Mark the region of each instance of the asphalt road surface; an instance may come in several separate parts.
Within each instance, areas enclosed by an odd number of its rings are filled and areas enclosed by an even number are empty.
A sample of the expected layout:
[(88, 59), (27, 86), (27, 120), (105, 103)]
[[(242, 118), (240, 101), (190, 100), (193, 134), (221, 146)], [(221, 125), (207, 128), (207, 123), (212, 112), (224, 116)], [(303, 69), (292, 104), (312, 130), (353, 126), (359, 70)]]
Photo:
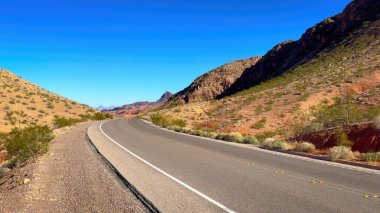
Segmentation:
[(89, 135), (101, 152), (123, 175), (134, 186), (161, 211), (166, 212), (380, 212), (380, 179), (380, 172), (348, 166), (343, 166), (281, 154), (260, 149), (254, 147), (248, 148), (163, 130), (136, 119), (128, 120), (114, 120), (89, 128)]

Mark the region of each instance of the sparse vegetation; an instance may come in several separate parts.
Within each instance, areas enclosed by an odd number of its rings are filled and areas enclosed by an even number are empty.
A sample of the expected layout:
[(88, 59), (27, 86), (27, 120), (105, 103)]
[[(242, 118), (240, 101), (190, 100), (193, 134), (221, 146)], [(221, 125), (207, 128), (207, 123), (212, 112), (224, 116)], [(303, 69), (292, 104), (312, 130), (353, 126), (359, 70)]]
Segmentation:
[(337, 141), (336, 145), (339, 146), (351, 147), (350, 148), (353, 146), (353, 142), (349, 140), (347, 135), (342, 128), (338, 128), (337, 131)]
[(261, 144), (260, 143), (259, 141), (256, 137), (252, 136), (246, 136), (243, 141), (243, 143), (257, 145)]
[(262, 118), (262, 119), (252, 125), (251, 124), (251, 128), (258, 129), (264, 128), (267, 121), (267, 120), (266, 118)]
[(333, 161), (336, 160), (354, 160), (355, 158), (355, 157), (351, 149), (351, 148), (344, 146), (337, 146), (330, 148), (328, 154), (328, 158)]
[(11, 132), (3, 136), (4, 143), (6, 144), (6, 148), (8, 153), (11, 157), (14, 164), (15, 163), (22, 162), (33, 156), (47, 152), (49, 142), (54, 138), (52, 129), (47, 126), (36, 126), (28, 127), (22, 129), (18, 128), (14, 128)]
[(296, 151), (301, 152), (309, 153), (315, 150), (316, 149), (315, 145), (308, 142), (300, 142), (302, 143), (297, 143), (294, 147), (293, 149)]
[(71, 126), (79, 122), (81, 120), (72, 118), (59, 117), (57, 116), (54, 120), (53, 122), (55, 127), (58, 128), (66, 127), (67, 126)]
[(225, 134), (225, 135), (222, 139), (222, 140), (231, 142), (235, 142), (242, 143), (244, 140), (244, 138), (241, 133), (227, 133), (229, 134)]
[(272, 138), (266, 138), (262, 144), (262, 147), (266, 148), (270, 148), (284, 150), (288, 150), (292, 149), (292, 146), (288, 143), (286, 141), (276, 140)]
[(186, 122), (180, 119), (176, 119), (171, 116), (164, 115), (158, 114), (153, 114), (151, 117), (151, 121), (155, 124), (163, 127), (176, 126), (182, 127), (186, 127)]
[(363, 160), (367, 161), (367, 162), (372, 164), (375, 163), (375, 164), (379, 163), (380, 159), (380, 152), (369, 152), (367, 153), (361, 153), (360, 156), (361, 160)]

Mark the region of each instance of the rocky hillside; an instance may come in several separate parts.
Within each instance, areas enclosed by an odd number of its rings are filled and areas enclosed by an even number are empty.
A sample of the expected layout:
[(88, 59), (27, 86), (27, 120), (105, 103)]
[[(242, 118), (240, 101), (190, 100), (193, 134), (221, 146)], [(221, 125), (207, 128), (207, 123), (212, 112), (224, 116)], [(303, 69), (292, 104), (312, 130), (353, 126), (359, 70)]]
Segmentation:
[(192, 102), (187, 104), (169, 107), (147, 114), (146, 118), (155, 113), (165, 115), (184, 120), (189, 128), (200, 129), (219, 132), (237, 132), (265, 137), (280, 135), (286, 137), (302, 129), (317, 130), (333, 127), (337, 125), (359, 122), (369, 122), (376, 116), (380, 115), (380, 30), (379, 1), (369, 0), (357, 0), (348, 5), (344, 12), (315, 26), (307, 31), (298, 42), (286, 42), (275, 47), (253, 66), (247, 69), (225, 94), (233, 94), (216, 100), (208, 101)]
[(259, 61), (261, 57), (254, 57), (242, 60), (238, 60), (224, 65), (217, 68), (199, 77), (186, 88), (175, 95), (169, 102), (176, 104), (181, 104), (190, 102), (203, 101), (211, 100), (220, 95), (232, 85), (241, 75), (246, 69), (254, 65)]
[(165, 92), (160, 98), (160, 99), (155, 102), (143, 101), (137, 102), (130, 104), (124, 105), (120, 107), (116, 107), (112, 109), (108, 110), (104, 110), (102, 111), (108, 112), (115, 116), (124, 116), (137, 115), (159, 107), (165, 104), (173, 95), (173, 94), (169, 92)]
[(355, 0), (347, 6), (343, 12), (333, 17), (328, 18), (306, 31), (298, 41), (287, 41), (277, 45), (271, 50), (254, 66), (248, 68), (236, 82), (221, 95), (221, 97), (235, 93), (259, 84), (274, 77), (295, 69), (300, 65), (316, 59), (317, 55), (325, 50), (331, 50), (339, 47), (339, 43), (344, 40), (365, 23), (374, 21), (379, 19), (380, 13), (380, 0)]
[(54, 116), (61, 116), (69, 118), (79, 118), (79, 115), (84, 115), (95, 111), (94, 109), (70, 100), (45, 90), (44, 89), (21, 78), (6, 70), (0, 69), (0, 128), (0, 132), (6, 132), (10, 130), (14, 127), (24, 126), (30, 124), (51, 125), (54, 118)]

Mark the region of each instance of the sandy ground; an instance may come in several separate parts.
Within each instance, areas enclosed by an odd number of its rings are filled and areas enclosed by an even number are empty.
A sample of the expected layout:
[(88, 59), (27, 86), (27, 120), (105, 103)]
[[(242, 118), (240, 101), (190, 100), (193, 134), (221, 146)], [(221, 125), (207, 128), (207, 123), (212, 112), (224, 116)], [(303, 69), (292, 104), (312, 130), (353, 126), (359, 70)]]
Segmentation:
[(53, 141), (47, 154), (31, 161), (10, 172), (0, 180), (0, 212), (148, 212), (140, 202), (115, 174), (96, 152), (94, 148), (88, 143), (85, 135), (85, 131), (92, 123), (84, 123), (70, 129), (67, 129), (65, 133), (60, 132), (59, 136)]

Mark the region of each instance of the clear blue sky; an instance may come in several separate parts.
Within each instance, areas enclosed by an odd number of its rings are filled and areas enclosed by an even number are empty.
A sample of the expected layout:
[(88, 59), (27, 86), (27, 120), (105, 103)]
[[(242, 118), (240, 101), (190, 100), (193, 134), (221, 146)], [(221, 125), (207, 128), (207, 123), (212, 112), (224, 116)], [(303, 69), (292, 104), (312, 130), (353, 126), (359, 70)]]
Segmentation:
[(192, 0), (185, 1), (175, 0), (37, 0), (0, 0), (0, 66), (49, 90), (75, 100), (92, 106), (105, 105), (119, 105), (140, 100), (155, 100), (166, 91), (176, 92), (184, 88), (198, 76), (218, 66), (233, 60), (264, 54), (274, 45), (285, 40), (298, 39), (305, 30), (323, 19), (340, 12), (351, 1), (347, 0)]

